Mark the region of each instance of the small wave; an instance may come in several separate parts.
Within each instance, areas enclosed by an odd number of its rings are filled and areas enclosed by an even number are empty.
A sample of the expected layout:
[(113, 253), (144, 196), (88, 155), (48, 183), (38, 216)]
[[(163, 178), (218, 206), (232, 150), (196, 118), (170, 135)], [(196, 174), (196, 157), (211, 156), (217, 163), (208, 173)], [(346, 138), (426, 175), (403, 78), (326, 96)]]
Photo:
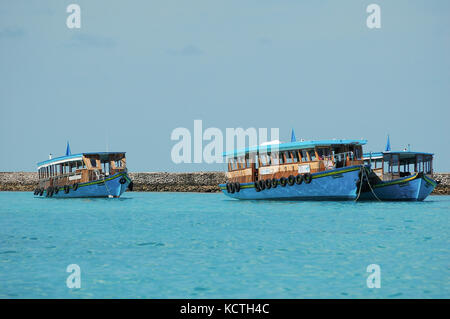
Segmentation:
[(11, 254), (16, 253), (18, 252), (13, 250), (10, 250), (6, 251), (0, 252), (0, 254)]
[(142, 243), (138, 243), (137, 245), (140, 246), (153, 246), (157, 247), (164, 246), (164, 244), (163, 243), (155, 242), (146, 242)]

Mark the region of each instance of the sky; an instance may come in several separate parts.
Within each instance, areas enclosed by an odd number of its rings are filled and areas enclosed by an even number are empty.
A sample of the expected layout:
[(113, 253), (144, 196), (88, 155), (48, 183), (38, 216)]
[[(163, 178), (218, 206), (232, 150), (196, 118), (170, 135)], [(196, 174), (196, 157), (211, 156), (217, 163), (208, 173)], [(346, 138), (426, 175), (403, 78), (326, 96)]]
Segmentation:
[[(193, 131), (194, 120), (202, 120), (203, 127), (230, 128), (279, 128), (281, 141), (289, 141), (292, 127), (298, 139), (363, 138), (368, 140), (365, 151), (382, 151), (389, 133), (392, 150), (400, 150), (410, 144), (411, 150), (435, 153), (434, 171), (450, 172), (449, 127), (450, 109), (450, 1), (422, 1), (367, 1), (359, 0), (331, 1), (258, 0), (122, 1), (42, 0), (38, 1), (0, 0), (0, 171), (35, 171), (37, 162), (48, 159), (48, 154), (63, 155), (68, 140), (73, 153), (96, 151), (126, 151), (130, 171), (199, 171), (223, 169), (223, 164), (175, 164), (171, 158), (171, 151), (176, 142), (170, 138), (174, 128), (183, 127)], [(381, 7), (381, 29), (368, 29), (366, 7), (373, 2)], [(81, 29), (69, 29), (66, 24), (68, 4), (77, 3), (81, 9)]]

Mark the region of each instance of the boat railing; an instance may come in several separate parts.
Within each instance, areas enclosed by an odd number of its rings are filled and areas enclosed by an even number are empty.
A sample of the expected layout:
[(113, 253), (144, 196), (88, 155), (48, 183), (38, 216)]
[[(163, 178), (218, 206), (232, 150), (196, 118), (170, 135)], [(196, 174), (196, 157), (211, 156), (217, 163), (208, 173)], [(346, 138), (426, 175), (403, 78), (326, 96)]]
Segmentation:
[(71, 172), (67, 173), (59, 174), (51, 176), (44, 178), (40, 178), (40, 181), (48, 181), (52, 179), (59, 179), (72, 176), (79, 175), (82, 173), (80, 172)]
[(345, 161), (348, 157), (351, 161), (352, 160), (355, 158), (354, 153), (353, 151), (347, 151), (349, 152), (344, 152), (331, 155), (330, 158), (330, 160), (332, 156), (335, 162), (336, 161), (340, 161), (344, 160)]

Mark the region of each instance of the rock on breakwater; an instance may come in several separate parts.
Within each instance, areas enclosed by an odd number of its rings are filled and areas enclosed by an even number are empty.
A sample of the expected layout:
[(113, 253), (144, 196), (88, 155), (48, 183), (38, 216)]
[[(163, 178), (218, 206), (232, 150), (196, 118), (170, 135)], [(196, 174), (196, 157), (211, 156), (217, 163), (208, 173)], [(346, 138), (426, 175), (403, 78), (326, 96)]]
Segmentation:
[(432, 194), (439, 195), (450, 195), (450, 173), (434, 173), (434, 179), (440, 183), (437, 185)]
[[(225, 172), (204, 172), (182, 173), (156, 172), (134, 173), (130, 171), (129, 175), (133, 181), (135, 191), (173, 192), (220, 192), (218, 185), (226, 181)], [(0, 191), (32, 191), (38, 186), (38, 175), (34, 172), (0, 172)], [(434, 179), (441, 182), (435, 189), (432, 194), (450, 195), (450, 173), (434, 173)]]

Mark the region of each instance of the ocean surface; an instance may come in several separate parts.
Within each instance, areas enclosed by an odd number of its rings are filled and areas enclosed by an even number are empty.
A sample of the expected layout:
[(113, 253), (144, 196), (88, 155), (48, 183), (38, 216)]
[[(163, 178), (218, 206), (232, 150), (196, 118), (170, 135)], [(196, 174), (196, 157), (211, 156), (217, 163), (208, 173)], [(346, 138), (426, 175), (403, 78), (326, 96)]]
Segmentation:
[[(121, 199), (57, 199), (35, 198), (31, 192), (0, 192), (0, 298), (450, 298), (450, 196), (431, 196), (424, 202), (383, 203), (373, 202), (265, 202), (231, 200), (221, 194), (126, 192)], [(380, 265), (380, 288), (367, 288), (367, 267), (370, 263)], [(69, 264), (79, 265), (81, 288), (68, 288), (66, 282), (70, 273), (65, 270)]]

